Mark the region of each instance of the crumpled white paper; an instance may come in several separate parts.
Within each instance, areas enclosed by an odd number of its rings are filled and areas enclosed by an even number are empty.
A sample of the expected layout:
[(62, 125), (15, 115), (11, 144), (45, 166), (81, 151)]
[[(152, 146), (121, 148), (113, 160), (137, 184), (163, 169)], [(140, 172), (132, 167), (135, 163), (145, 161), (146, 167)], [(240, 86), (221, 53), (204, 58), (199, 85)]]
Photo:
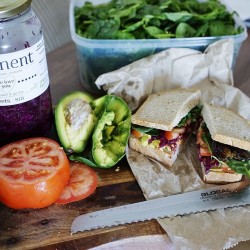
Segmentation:
[(96, 83), (97, 87), (102, 88), (108, 93), (120, 96), (127, 102), (132, 110), (136, 109), (146, 98), (149, 94), (158, 92), (169, 88), (199, 86), (206, 89), (211, 82), (218, 82), (233, 85), (232, 73), (230, 68), (232, 64), (233, 55), (227, 51), (233, 51), (233, 40), (229, 40), (226, 42), (222, 40), (208, 47), (204, 54), (197, 50), (182, 48), (177, 48), (168, 49), (157, 54), (141, 59), (119, 69), (102, 75), (97, 78)]
[[(250, 121), (250, 98), (233, 86), (233, 80), (231, 67), (233, 56), (233, 40), (227, 40), (221, 40), (210, 45), (204, 53), (192, 49), (172, 48), (140, 60), (112, 72), (101, 75), (96, 82), (97, 86), (102, 87), (109, 93), (115, 94), (125, 99), (133, 111), (145, 100), (149, 94), (168, 89), (179, 87), (195, 87), (201, 90), (203, 100), (209, 102), (218, 104), (234, 110)], [(250, 240), (250, 205), (245, 207), (233, 208), (201, 213), (158, 220), (171, 239), (175, 249), (214, 249), (227, 249), (242, 241)], [(206, 184), (201, 180), (200, 165), (197, 155), (195, 141), (191, 139), (187, 143), (185, 148), (178, 157), (172, 168), (167, 168), (163, 165), (133, 150), (128, 147), (126, 154), (129, 164), (143, 192), (146, 199), (150, 199), (211, 187), (211, 184)]]

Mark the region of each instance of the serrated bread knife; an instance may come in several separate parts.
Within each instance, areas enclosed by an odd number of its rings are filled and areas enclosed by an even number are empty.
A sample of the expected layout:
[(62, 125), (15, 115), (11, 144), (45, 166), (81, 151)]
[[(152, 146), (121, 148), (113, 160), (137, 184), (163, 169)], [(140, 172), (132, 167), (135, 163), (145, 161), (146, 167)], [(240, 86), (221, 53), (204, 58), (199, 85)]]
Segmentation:
[(70, 229), (72, 234), (77, 232), (100, 228), (122, 225), (123, 224), (154, 219), (160, 218), (173, 217), (179, 215), (184, 215), (206, 211), (246, 205), (250, 203), (250, 191), (249, 180), (244, 180), (246, 181), (224, 185), (220, 185), (215, 187), (203, 190), (188, 192), (141, 202), (107, 209), (89, 213), (81, 215), (75, 218)]

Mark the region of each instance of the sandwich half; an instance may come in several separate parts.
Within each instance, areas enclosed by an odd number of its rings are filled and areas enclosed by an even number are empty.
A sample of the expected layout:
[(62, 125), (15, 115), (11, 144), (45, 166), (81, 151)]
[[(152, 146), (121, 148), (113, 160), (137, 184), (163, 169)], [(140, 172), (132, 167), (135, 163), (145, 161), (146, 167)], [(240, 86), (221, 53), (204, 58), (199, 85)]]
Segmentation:
[(172, 166), (176, 159), (180, 151), (192, 128), (194, 128), (196, 123), (200, 116), (200, 98), (201, 94), (199, 90), (193, 89), (175, 89), (166, 91), (150, 95), (147, 99), (131, 118), (132, 124), (131, 134), (129, 140), (129, 146), (133, 149), (168, 166)]
[(204, 103), (201, 113), (203, 118), (197, 133), (197, 146), (199, 153), (199, 157), (201, 164), (204, 183), (210, 183), (220, 184), (240, 181), (242, 178), (242, 173), (250, 169), (250, 124), (245, 118), (226, 108)]

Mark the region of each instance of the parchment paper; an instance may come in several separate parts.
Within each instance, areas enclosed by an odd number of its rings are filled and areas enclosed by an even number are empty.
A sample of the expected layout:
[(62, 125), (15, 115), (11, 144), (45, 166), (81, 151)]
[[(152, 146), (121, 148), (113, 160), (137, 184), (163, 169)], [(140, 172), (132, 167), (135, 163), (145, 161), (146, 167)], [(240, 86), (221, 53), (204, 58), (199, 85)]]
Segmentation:
[[(151, 93), (178, 87), (195, 87), (201, 89), (203, 101), (216, 103), (234, 110), (250, 121), (250, 98), (233, 86), (233, 79), (231, 70), (233, 55), (233, 39), (217, 41), (209, 46), (204, 53), (195, 50), (182, 48), (172, 48), (137, 61), (118, 70), (102, 75), (96, 81), (97, 86), (102, 86), (107, 91), (122, 97), (127, 101), (132, 110), (136, 109), (145, 99)], [(162, 219), (158, 220), (171, 239), (174, 249), (227, 249), (242, 241), (250, 239), (250, 206), (246, 206), (201, 213)], [(126, 154), (129, 164), (143, 192), (146, 199), (153, 199), (159, 197), (211, 187), (211, 184), (206, 184), (201, 180), (200, 165), (194, 139), (190, 139), (172, 167), (169, 168), (133, 150), (128, 147)]]

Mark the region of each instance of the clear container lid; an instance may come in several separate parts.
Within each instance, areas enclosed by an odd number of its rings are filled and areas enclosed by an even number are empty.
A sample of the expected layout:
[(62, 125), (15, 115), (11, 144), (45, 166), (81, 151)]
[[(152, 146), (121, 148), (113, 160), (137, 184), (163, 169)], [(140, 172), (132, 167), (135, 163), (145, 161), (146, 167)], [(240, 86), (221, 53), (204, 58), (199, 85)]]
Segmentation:
[(25, 10), (29, 7), (32, 1), (33, 0), (1, 0), (0, 5), (0, 19), (6, 18), (10, 18), (11, 17), (19, 14)]

